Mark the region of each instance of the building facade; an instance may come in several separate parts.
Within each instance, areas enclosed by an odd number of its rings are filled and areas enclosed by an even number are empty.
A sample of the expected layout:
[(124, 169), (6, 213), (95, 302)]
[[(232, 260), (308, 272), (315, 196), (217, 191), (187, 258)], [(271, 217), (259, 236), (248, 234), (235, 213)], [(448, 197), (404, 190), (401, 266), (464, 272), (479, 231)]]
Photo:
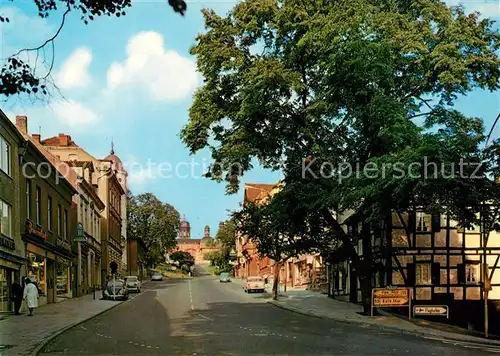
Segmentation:
[(70, 181), (76, 177), (70, 168), (48, 152), (38, 143), (37, 138), (33, 138), (28, 135), (28, 121), (26, 116), (16, 116), (16, 127), (26, 139), (26, 144), (20, 155), (21, 161), (20, 186), (22, 190), (21, 199), (20, 227), (26, 255), (26, 276), (37, 285), (40, 295), (40, 304), (57, 302), (73, 296), (73, 282), (75, 278), (76, 267), (72, 263), (74, 256), (71, 246), (72, 238), (75, 232), (75, 224), (72, 218), (73, 199), (77, 191)]
[(145, 244), (142, 239), (138, 239), (128, 238), (127, 243), (128, 249), (127, 253), (128, 263), (128, 275), (137, 276), (141, 279), (147, 278), (147, 265), (146, 258), (147, 248)]
[(205, 259), (205, 254), (212, 252), (219, 251), (219, 247), (213, 237), (210, 236), (210, 228), (207, 224), (204, 229), (204, 235), (202, 239), (191, 238), (191, 228), (189, 223), (184, 216), (180, 223), (179, 236), (177, 240), (177, 246), (170, 253), (178, 251), (183, 251), (192, 255), (195, 260), (195, 263), (202, 264), (210, 263)]
[(11, 288), (13, 281), (21, 282), (21, 277), (26, 274), (25, 255), (24, 243), (21, 237), (21, 232), (19, 222), (21, 220), (20, 191), (20, 182), (21, 174), (19, 160), (19, 152), (23, 148), (25, 140), (23, 136), (19, 133), (14, 124), (8, 119), (4, 113), (0, 109), (0, 313), (9, 312), (13, 312), (13, 304), (11, 298), (12, 293)]
[[(483, 277), (483, 267), (487, 274), (491, 289), (488, 294), (490, 332), (500, 333), (500, 274), (499, 270), (500, 250), (500, 233), (494, 231), (488, 234), (484, 233), (479, 226), (461, 227), (448, 216), (436, 214), (431, 215), (419, 210), (403, 214), (394, 213), (383, 223), (384, 227), (372, 235), (370, 241), (359, 237), (355, 246), (361, 259), (368, 255), (378, 267), (372, 279), (373, 287), (397, 286), (411, 288), (413, 304), (425, 305), (436, 304), (440, 305), (445, 304), (450, 307), (450, 319), (459, 325), (481, 329), (484, 321), (484, 298), (482, 287), (485, 281)], [(361, 302), (360, 284), (349, 259), (344, 258), (334, 261), (330, 269), (330, 294), (336, 298), (357, 303)], [(357, 236), (361, 228), (361, 223), (346, 224), (346, 230)]]
[(110, 272), (110, 262), (116, 262), (118, 266), (118, 272), (123, 275), (129, 274), (127, 266), (127, 253), (128, 245), (126, 241), (126, 226), (122, 227), (125, 221), (126, 225), (126, 204), (127, 179), (127, 174), (120, 159), (115, 154), (112, 147), (110, 154), (104, 159), (98, 159), (76, 144), (69, 135), (60, 134), (57, 136), (48, 138), (42, 141), (43, 146), (64, 161), (93, 161), (94, 169), (92, 176), (92, 183), (99, 198), (105, 205), (101, 215), (101, 263), (100, 280), (103, 284)]
[(102, 255), (101, 246), (101, 213), (104, 211), (105, 205), (98, 196), (96, 187), (92, 183), (92, 178), (95, 172), (93, 161), (72, 161), (68, 164), (74, 169), (78, 176), (78, 200), (76, 203), (76, 222), (82, 224), (85, 240), (76, 244), (77, 260), (78, 269), (76, 282), (78, 295), (82, 295), (90, 293), (96, 288), (100, 288), (101, 283), (101, 259)]

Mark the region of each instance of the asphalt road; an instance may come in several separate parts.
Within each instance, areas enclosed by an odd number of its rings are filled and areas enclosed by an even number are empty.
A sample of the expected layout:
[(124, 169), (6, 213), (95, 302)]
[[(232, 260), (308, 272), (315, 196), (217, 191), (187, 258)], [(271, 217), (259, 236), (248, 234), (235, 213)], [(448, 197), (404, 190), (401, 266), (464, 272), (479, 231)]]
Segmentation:
[(130, 300), (107, 312), (67, 331), (55, 339), (42, 350), (43, 355), (210, 355), (218, 356), (227, 355), (425, 355), (447, 355), (493, 355), (485, 350), (466, 348), (462, 345), (453, 345), (431, 340), (305, 316), (293, 313), (265, 303), (267, 297), (257, 294), (246, 295), (236, 283), (221, 284), (211, 276), (202, 276), (187, 280), (171, 280), (145, 284), (142, 292)]

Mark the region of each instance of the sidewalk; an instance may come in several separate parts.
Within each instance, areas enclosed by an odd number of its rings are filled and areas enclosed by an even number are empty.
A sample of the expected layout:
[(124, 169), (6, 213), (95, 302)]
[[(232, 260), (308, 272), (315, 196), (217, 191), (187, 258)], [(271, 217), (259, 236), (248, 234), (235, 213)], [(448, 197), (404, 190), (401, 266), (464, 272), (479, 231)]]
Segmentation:
[(461, 334), (417, 325), (407, 320), (386, 313), (382, 316), (371, 317), (362, 315), (362, 306), (333, 299), (322, 293), (307, 291), (298, 291), (282, 292), (276, 301), (270, 300), (269, 303), (281, 308), (305, 315), (326, 319), (330, 319), (342, 322), (353, 323), (369, 327), (375, 327), (428, 338), (446, 339), (451, 341), (468, 342), (485, 345), (500, 346), (500, 341), (487, 339), (482, 338), (465, 334)]
[(69, 299), (62, 302), (44, 305), (36, 309), (33, 317), (27, 317), (27, 313), (20, 315), (11, 315), (0, 321), (0, 355), (31, 355), (44, 341), (73, 326), (102, 313), (122, 303), (121, 301), (99, 300), (102, 295), (101, 291), (96, 291), (96, 297), (95, 301), (92, 294), (76, 298)]

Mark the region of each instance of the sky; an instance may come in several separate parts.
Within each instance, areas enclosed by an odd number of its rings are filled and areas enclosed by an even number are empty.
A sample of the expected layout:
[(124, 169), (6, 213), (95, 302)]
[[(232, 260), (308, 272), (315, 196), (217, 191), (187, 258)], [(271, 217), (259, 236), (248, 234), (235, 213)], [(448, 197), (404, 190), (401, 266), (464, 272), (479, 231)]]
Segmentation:
[[(130, 188), (134, 194), (152, 192), (160, 199), (173, 205), (191, 224), (192, 237), (202, 237), (204, 226), (209, 224), (213, 237), (220, 222), (227, 219), (229, 211), (237, 210), (243, 198), (243, 188), (236, 195), (225, 195), (225, 185), (202, 177), (210, 162), (210, 154), (206, 151), (191, 156), (178, 135), (189, 118), (188, 113), (194, 91), (202, 84), (202, 77), (196, 70), (195, 58), (189, 54), (190, 47), (195, 44), (196, 35), (205, 31), (200, 9), (212, 8), (221, 15), (226, 14), (237, 2), (229, 0), (187, 1), (188, 10), (184, 17), (174, 13), (166, 0), (134, 0), (126, 16), (118, 18), (104, 16), (86, 25), (81, 21), (77, 12), (70, 13), (54, 45), (54, 65), (52, 75), (61, 92), (55, 92), (48, 103), (14, 98), (0, 104), (3, 111), (12, 119), (17, 115), (27, 115), (29, 133), (41, 133), (43, 139), (61, 133), (69, 134), (75, 142), (97, 158), (108, 156), (113, 141), (115, 152), (128, 168)], [(10, 23), (0, 23), (0, 58), (6, 58), (22, 48), (37, 47), (56, 32), (62, 17), (62, 12), (52, 14), (46, 19), (39, 18), (33, 1), (16, 1), (0, 0), (0, 14), (9, 17)], [(478, 90), (458, 100), (456, 107), (467, 115), (483, 117), (487, 126), (491, 124), (500, 110), (499, 92), (491, 93)], [(498, 1), (473, 0), (462, 2), (467, 11), (478, 10), (485, 16), (500, 20), (500, 6)], [(264, 170), (258, 166), (245, 175), (242, 183), (274, 183), (280, 179), (280, 173)], [(48, 47), (38, 60), (51, 62), (52, 48)], [(500, 136), (500, 124), (492, 136)], [(459, 0), (448, 0), (449, 5), (457, 5)], [(47, 68), (39, 65), (40, 74)], [(36, 59), (32, 53), (30, 60)]]

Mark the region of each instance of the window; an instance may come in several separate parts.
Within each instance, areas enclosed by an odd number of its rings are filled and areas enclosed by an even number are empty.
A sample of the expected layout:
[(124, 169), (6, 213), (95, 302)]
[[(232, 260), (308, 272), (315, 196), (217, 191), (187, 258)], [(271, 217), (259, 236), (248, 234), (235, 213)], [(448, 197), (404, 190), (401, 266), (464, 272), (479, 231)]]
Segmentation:
[(58, 236), (62, 236), (62, 213), (61, 206), (62, 205), (58, 204)]
[(6, 236), (11, 237), (12, 231), (11, 232), (12, 224), (12, 215), (11, 206), (2, 200), (0, 200), (0, 233)]
[(416, 231), (423, 232), (432, 231), (430, 230), (431, 226), (431, 220), (429, 215), (422, 212), (417, 212), (416, 215)]
[(470, 284), (475, 285), (479, 284), (480, 280), (480, 266), (478, 261), (474, 263), (466, 263), (458, 265), (458, 278), (460, 284)]
[(65, 208), (64, 213), (64, 226), (63, 224), (64, 229), (63, 233), (65, 234), (63, 236), (66, 240), (68, 237), (68, 212)]
[(27, 214), (27, 218), (30, 219), (32, 218), (32, 214), (31, 197), (31, 180), (27, 179), (26, 182), (26, 204)]
[(11, 171), (11, 148), (10, 146), (5, 139), (1, 136), (0, 137), (0, 169), (6, 173), (8, 175), (10, 175)]
[(41, 225), (42, 220), (41, 215), (41, 191), (40, 187), (37, 186), (36, 189), (36, 221), (38, 225)]
[(49, 195), (47, 205), (48, 203), (47, 210), (47, 229), (50, 231), (52, 231), (52, 199)]
[(431, 264), (429, 263), (417, 263), (416, 266), (416, 279), (415, 284), (418, 285), (430, 285), (432, 284), (431, 273)]

